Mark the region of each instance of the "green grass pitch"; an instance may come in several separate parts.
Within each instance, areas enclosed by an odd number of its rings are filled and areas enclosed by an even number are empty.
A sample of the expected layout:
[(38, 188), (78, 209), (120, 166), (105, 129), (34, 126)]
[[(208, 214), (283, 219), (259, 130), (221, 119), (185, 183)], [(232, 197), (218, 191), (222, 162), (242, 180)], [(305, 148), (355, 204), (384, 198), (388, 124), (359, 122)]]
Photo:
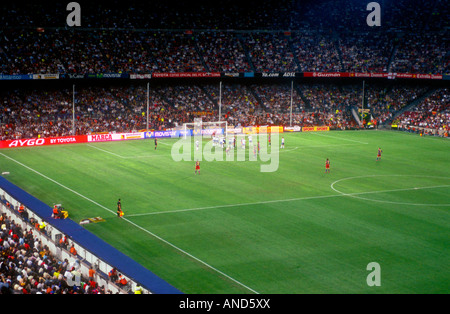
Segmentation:
[[(0, 150), (0, 171), (9, 171), (8, 179), (48, 204), (62, 203), (74, 221), (99, 216), (106, 221), (84, 226), (185, 293), (250, 293), (273, 294), (335, 293), (450, 293), (450, 175), (449, 164), (450, 141), (443, 139), (390, 131), (338, 131), (316, 133), (285, 133), (286, 148), (279, 151), (279, 166), (276, 172), (259, 172), (262, 161), (214, 161), (201, 163), (201, 175), (194, 175), (194, 162), (174, 162), (171, 156), (172, 139), (161, 139), (156, 151), (153, 140), (138, 140), (122, 142), (63, 145), (57, 146)], [(373, 261), (380, 265), (380, 286), (368, 286), (366, 279), (371, 273), (366, 266)], [(121, 198), (125, 215), (122, 220), (116, 216), (116, 201)], [(331, 160), (331, 173), (325, 173), (325, 158)], [(382, 161), (375, 161), (378, 147), (383, 150)]]

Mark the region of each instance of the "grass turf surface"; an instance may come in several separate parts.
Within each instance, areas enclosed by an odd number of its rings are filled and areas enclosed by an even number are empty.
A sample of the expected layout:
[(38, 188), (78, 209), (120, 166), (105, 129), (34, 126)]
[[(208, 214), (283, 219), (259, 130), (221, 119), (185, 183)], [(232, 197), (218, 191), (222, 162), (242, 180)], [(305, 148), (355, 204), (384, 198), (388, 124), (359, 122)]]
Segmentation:
[[(201, 162), (201, 175), (194, 176), (194, 162), (174, 162), (171, 156), (172, 139), (160, 140), (156, 151), (152, 139), (109, 143), (77, 144), (43, 147), (0, 150), (0, 170), (11, 172), (7, 179), (49, 204), (62, 203), (74, 221), (101, 215), (106, 222), (86, 225), (87, 228), (185, 293), (448, 293), (450, 289), (450, 230), (449, 207), (450, 172), (448, 168), (450, 142), (446, 139), (426, 137), (404, 133), (381, 131), (348, 131), (338, 132), (282, 134), (286, 140), (286, 148), (279, 153), (279, 169), (271, 173), (260, 173), (261, 161)], [(365, 267), (371, 262), (378, 262), (381, 268), (381, 287), (368, 287), (366, 279), (370, 272)], [(118, 197), (122, 199), (124, 219), (117, 218), (115, 211)], [(331, 173), (325, 174), (325, 158), (331, 160)], [(383, 150), (382, 161), (375, 161), (378, 146)]]

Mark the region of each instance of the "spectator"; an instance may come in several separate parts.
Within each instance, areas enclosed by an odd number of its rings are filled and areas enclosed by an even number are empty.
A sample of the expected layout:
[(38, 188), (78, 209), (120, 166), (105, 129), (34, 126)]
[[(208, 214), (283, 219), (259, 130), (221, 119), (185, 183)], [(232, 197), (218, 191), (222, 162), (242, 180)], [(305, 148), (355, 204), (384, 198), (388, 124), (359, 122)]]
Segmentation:
[(116, 282), (120, 287), (124, 288), (128, 283), (127, 279), (121, 274), (119, 274), (118, 280)]
[(88, 275), (88, 276), (90, 280), (94, 280), (94, 276), (96, 272), (92, 266), (89, 268)]
[[(17, 223), (4, 213), (1, 216), (1, 221), (5, 226), (0, 232), (0, 294), (102, 294), (111, 293), (111, 291), (105, 291), (105, 287), (98, 287), (98, 284), (92, 279), (87, 278), (85, 279), (80, 271), (81, 267), (78, 261), (70, 264), (67, 260), (61, 261), (57, 260), (50, 252), (48, 248), (42, 245), (31, 229), (22, 230), (21, 225)], [(69, 286), (67, 280), (76, 276), (81, 276), (81, 286)]]
[(77, 252), (73, 243), (70, 248), (70, 253), (75, 256), (77, 255)]
[(110, 281), (117, 282), (119, 278), (118, 275), (117, 269), (115, 268), (113, 268), (109, 271), (108, 276), (110, 280)]

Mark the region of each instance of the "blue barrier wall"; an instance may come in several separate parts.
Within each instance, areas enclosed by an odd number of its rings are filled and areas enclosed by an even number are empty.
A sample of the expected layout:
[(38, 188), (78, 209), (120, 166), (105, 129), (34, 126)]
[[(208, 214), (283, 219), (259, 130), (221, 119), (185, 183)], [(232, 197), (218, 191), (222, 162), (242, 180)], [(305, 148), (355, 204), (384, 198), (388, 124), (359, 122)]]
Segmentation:
[(181, 294), (182, 292), (172, 286), (132, 259), (126, 255), (122, 253), (75, 222), (69, 219), (54, 219), (51, 217), (52, 213), (52, 208), (46, 204), (10, 182), (4, 178), (0, 176), (0, 188), (16, 200), (26, 206), (27, 209), (33, 212), (63, 233), (71, 237), (71, 239), (81, 246), (107, 263), (114, 266), (129, 278), (139, 283), (148, 290), (156, 294)]

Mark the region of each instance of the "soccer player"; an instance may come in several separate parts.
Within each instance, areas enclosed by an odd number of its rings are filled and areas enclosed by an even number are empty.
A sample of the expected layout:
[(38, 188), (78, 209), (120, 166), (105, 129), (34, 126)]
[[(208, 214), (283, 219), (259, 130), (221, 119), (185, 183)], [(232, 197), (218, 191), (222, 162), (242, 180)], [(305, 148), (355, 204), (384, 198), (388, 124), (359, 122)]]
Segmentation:
[(156, 136), (154, 141), (155, 145), (155, 151), (157, 148), (157, 140)]
[(119, 218), (123, 216), (124, 214), (122, 210), (121, 203), (121, 199), (118, 199), (117, 206), (117, 215)]
[(196, 161), (195, 166), (195, 174), (198, 174), (196, 173), (200, 174), (200, 165), (199, 161)]
[(271, 135), (269, 132), (268, 139), (268, 145), (271, 146)]
[(377, 161), (381, 160), (381, 156), (382, 152), (381, 148), (378, 148), (377, 156), (376, 161)]
[(325, 168), (325, 173), (329, 173), (330, 171), (330, 162), (328, 158), (326, 159)]
[(281, 144), (281, 148), (284, 149), (285, 147), (284, 137), (282, 137)]

